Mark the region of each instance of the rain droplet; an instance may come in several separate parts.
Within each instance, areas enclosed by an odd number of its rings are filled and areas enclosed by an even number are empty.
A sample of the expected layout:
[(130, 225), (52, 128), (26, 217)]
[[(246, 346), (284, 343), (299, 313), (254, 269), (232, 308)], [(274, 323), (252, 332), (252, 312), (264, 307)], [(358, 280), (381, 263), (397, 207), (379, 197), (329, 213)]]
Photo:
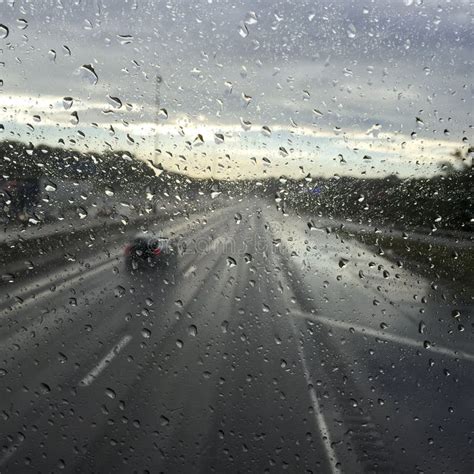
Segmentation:
[(98, 76), (95, 71), (95, 70), (91, 64), (85, 64), (80, 67), (80, 72), (83, 78), (87, 80), (90, 84), (95, 85), (98, 83)]
[(220, 144), (224, 143), (224, 135), (220, 133), (215, 133), (214, 138), (215, 138), (215, 142), (216, 144)]
[(350, 23), (347, 28), (346, 32), (348, 37), (352, 39), (356, 37), (356, 30), (355, 26), (351, 23)]
[(168, 113), (167, 109), (163, 108), (160, 108), (158, 112), (158, 118), (164, 120), (168, 119)]
[(252, 123), (249, 121), (247, 121), (242, 118), (240, 118), (241, 125), (244, 130), (246, 131), (250, 130)]
[(183, 349), (184, 344), (182, 340), (178, 339), (177, 341), (176, 339), (176, 346), (181, 349), (182, 347)]
[(340, 258), (339, 262), (339, 266), (340, 268), (344, 268), (347, 264), (349, 261), (348, 259), (344, 258)]
[(233, 266), (234, 268), (237, 264), (236, 260), (233, 258), (229, 256), (228, 258), (227, 256), (227, 265), (232, 268)]
[(221, 324), (221, 329), (223, 333), (227, 333), (229, 324), (230, 323), (226, 320), (224, 320)]
[(115, 399), (116, 397), (116, 392), (111, 388), (106, 388), (105, 391), (105, 395), (111, 399)]
[(142, 336), (143, 337), (147, 339), (151, 337), (151, 331), (148, 329), (147, 328), (143, 328), (141, 332)]
[(115, 108), (120, 109), (122, 106), (123, 105), (121, 100), (117, 97), (112, 96), (108, 95), (107, 98), (110, 104)]
[(43, 394), (46, 394), (51, 392), (51, 389), (49, 385), (45, 383), (41, 383), (40, 385), (40, 389)]
[(120, 285), (119, 285), (115, 287), (114, 292), (115, 297), (121, 298), (122, 297), (125, 295), (126, 291), (124, 287)]
[(73, 100), (74, 101), (72, 97), (64, 97), (63, 100), (63, 106), (65, 110), (67, 110), (71, 108), (73, 104)]
[(202, 145), (204, 142), (204, 140), (202, 134), (197, 134), (197, 135), (192, 143), (196, 146)]
[(458, 319), (460, 318), (461, 314), (459, 310), (453, 310), (452, 313), (451, 312), (453, 318)]
[(239, 35), (243, 38), (244, 38), (248, 37), (249, 33), (249, 31), (246, 25), (245, 24), (241, 24), (240, 26), (239, 24), (239, 30), (238, 28)]
[(45, 184), (45, 190), (48, 192), (53, 192), (57, 190), (57, 185), (54, 183), (50, 183), (52, 182)]
[(80, 207), (77, 209), (77, 213), (80, 219), (85, 219), (88, 215), (87, 211), (84, 208)]
[(9, 33), (9, 28), (3, 24), (0, 24), (0, 39), (5, 39), (8, 37)]
[(252, 96), (250, 96), (244, 93), (242, 93), (241, 96), (245, 106), (248, 106), (252, 100)]
[(269, 137), (272, 133), (271, 128), (265, 125), (263, 125), (261, 130), (262, 134)]
[(192, 336), (196, 336), (198, 331), (197, 332), (197, 327), (194, 325), (190, 325), (188, 328), (188, 333)]
[(130, 44), (133, 40), (133, 36), (128, 34), (124, 35), (117, 35), (117, 38), (121, 45), (123, 45)]
[(78, 125), (79, 123), (79, 119), (78, 115), (76, 111), (75, 111), (71, 113), (71, 116), (70, 121), (72, 125)]
[(249, 11), (246, 15), (244, 20), (245, 24), (250, 25), (256, 24), (258, 21), (256, 13), (252, 11)]
[(19, 18), (21, 19), (17, 19), (17, 27), (22, 30), (26, 29), (28, 27), (28, 23), (27, 20), (23, 19)]
[(52, 49), (48, 51), (48, 55), (50, 60), (53, 62), (55, 62), (56, 58), (57, 55), (55, 50)]
[(419, 323), (418, 330), (420, 334), (425, 334), (426, 330), (426, 323), (425, 325), (424, 321), (420, 321)]

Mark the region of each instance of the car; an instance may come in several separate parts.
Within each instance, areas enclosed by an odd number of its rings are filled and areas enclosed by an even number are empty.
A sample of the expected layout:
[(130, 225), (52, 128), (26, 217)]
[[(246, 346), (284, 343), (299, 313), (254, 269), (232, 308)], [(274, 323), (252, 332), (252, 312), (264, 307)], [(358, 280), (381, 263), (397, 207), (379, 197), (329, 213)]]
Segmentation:
[(125, 252), (126, 266), (131, 270), (136, 270), (145, 267), (172, 267), (176, 265), (178, 254), (178, 247), (177, 242), (172, 239), (165, 237), (152, 235), (152, 234), (143, 233), (136, 236), (125, 248)]

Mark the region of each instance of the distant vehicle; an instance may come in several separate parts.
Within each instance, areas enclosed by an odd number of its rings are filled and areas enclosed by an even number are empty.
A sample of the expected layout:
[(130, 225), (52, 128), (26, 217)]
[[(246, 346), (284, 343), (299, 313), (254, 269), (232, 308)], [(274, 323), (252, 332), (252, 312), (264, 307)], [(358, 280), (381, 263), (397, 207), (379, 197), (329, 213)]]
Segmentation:
[(155, 267), (171, 267), (176, 266), (178, 254), (178, 246), (175, 240), (164, 237), (157, 237), (151, 234), (142, 233), (136, 236), (131, 243), (126, 246), (125, 251), (126, 266), (131, 270), (136, 270), (140, 268)]

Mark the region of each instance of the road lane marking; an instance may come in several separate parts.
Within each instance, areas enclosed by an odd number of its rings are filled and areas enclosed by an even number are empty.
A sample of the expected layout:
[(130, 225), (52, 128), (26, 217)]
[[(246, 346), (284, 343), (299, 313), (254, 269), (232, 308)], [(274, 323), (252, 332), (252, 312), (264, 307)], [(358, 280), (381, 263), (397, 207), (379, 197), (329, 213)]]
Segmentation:
[(95, 380), (110, 363), (128, 343), (132, 340), (132, 336), (128, 335), (125, 335), (109, 352), (98, 364), (94, 369), (93, 369), (81, 380), (80, 385), (83, 386), (88, 386), (92, 384)]
[(186, 278), (193, 272), (198, 268), (194, 265), (192, 265), (184, 272), (183, 277)]
[[(293, 311), (292, 314), (319, 322), (334, 327), (341, 329), (354, 331), (359, 333), (399, 344), (405, 345), (419, 349), (423, 349), (423, 342), (405, 336), (401, 336), (392, 334), (356, 324), (346, 322), (332, 319), (310, 313), (295, 311)], [(474, 362), (474, 354), (469, 353), (462, 350), (456, 350), (446, 347), (438, 345), (432, 345), (425, 350), (432, 353), (436, 353), (454, 358), (463, 359), (469, 361)]]
[(24, 440), (24, 437), (23, 437), (19, 435), (18, 434), (16, 442), (12, 443), (5, 451), (3, 455), (0, 459), (0, 467), (7, 463), (10, 458), (15, 454)]
[(313, 382), (303, 350), (301, 339), (293, 320), (291, 320), (291, 324), (293, 332), (296, 338), (299, 357), (301, 362), (313, 409), (316, 423), (319, 429), (330, 468), (330, 472), (333, 474), (338, 474), (342, 471), (336, 466), (339, 466), (339, 462), (335, 451), (332, 446), (332, 441), (329, 429), (323, 414), (315, 388), (315, 383)]
[[(7, 303), (1, 306), (0, 317), (7, 316), (17, 310), (24, 310), (30, 306), (38, 304), (42, 300), (52, 296), (56, 296), (59, 292), (67, 289), (71, 286), (75, 284), (83, 278), (90, 277), (105, 270), (106, 267), (116, 264), (116, 254), (108, 259), (93, 266), (88, 269), (79, 268), (69, 275), (57, 275), (56, 280), (48, 280), (48, 276), (43, 278), (44, 283), (36, 283), (39, 287), (29, 290), (24, 298), (22, 302), (15, 302), (9, 305)], [(57, 284), (55, 292), (50, 289)]]

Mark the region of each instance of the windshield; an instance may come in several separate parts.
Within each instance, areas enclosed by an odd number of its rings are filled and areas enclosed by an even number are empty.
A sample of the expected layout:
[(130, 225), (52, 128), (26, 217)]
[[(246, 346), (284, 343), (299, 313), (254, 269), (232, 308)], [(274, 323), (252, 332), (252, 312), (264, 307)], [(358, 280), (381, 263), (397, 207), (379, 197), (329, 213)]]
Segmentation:
[(474, 465), (472, 393), (474, 389), (472, 143), (472, 12), (468, 0), (376, 0), (359, 1), (215, 0), (0, 0), (0, 472), (219, 472), (355, 473), (360, 472), (471, 472)]

